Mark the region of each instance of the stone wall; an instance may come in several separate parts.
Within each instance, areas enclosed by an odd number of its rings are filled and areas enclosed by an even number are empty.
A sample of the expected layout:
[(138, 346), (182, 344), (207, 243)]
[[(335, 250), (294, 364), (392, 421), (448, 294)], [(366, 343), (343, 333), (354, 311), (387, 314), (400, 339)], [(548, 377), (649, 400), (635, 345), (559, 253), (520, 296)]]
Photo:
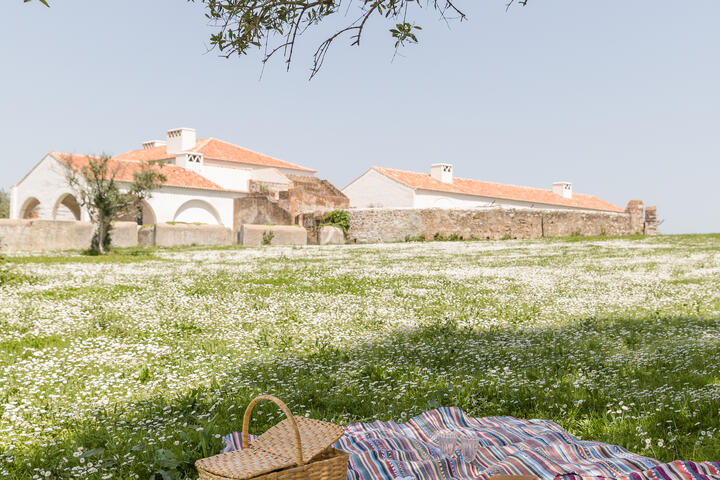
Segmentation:
[(326, 212), (338, 209), (347, 209), (349, 206), (349, 198), (327, 180), (319, 179), (315, 177), (295, 175), (286, 175), (293, 183), (293, 187), (285, 192), (279, 192), (279, 200), (281, 205), (292, 215), (294, 219), (303, 214), (310, 212)]
[(239, 231), (242, 225), (247, 224), (268, 224), (291, 225), (293, 222), (293, 216), (277, 202), (263, 193), (255, 193), (242, 198), (236, 198), (234, 201), (234, 217), (233, 226), (235, 231)]
[(306, 231), (301, 226), (277, 225), (243, 225), (239, 232), (238, 238), (238, 242), (243, 245), (256, 246), (263, 245), (265, 238), (269, 239), (270, 245), (307, 245), (307, 239)]
[(118, 221), (113, 223), (111, 234), (111, 244), (116, 247), (133, 247), (138, 246), (138, 224), (134, 221)]
[[(349, 209), (350, 227), (347, 237), (350, 243), (378, 243), (403, 241), (410, 238), (422, 238), (428, 240), (438, 237), (446, 238), (453, 235), (466, 239), (529, 239), (546, 237), (610, 235), (657, 234), (657, 219), (655, 206), (646, 208), (644, 220), (642, 202), (632, 200), (624, 213), (554, 210), (492, 208), (458, 209)], [(303, 223), (308, 232), (315, 232), (321, 221), (321, 214), (306, 217)], [(309, 233), (308, 238), (313, 239), (316, 235)]]
[[(0, 251), (7, 252), (36, 252), (58, 250), (83, 250), (89, 248), (92, 240), (94, 228), (90, 222), (43, 220), (16, 220), (0, 219)], [(137, 246), (137, 226), (135, 222), (114, 222), (111, 236), (113, 245), (122, 247)]]
[(197, 245), (202, 246), (225, 245), (233, 245), (233, 231), (223, 226), (215, 225), (197, 224), (170, 224), (162, 223), (154, 226), (154, 245), (164, 247), (187, 246)]
[[(346, 240), (351, 243), (376, 243), (404, 241), (411, 238), (459, 237), (465, 239), (529, 239), (545, 237), (643, 234), (656, 236), (658, 223), (656, 207), (643, 208), (642, 202), (632, 200), (624, 213), (588, 212), (561, 210), (512, 209), (503, 208), (450, 209), (349, 209), (350, 227)], [(273, 244), (303, 245), (318, 242), (318, 227), (322, 222), (323, 213), (301, 215), (302, 226), (280, 225), (251, 225), (247, 223), (248, 209), (236, 209), (236, 228), (232, 230), (219, 225), (161, 224), (139, 228), (134, 222), (115, 222), (111, 242), (117, 247), (146, 246), (230, 245), (234, 243), (249, 245), (261, 245), (264, 231), (273, 231)], [(0, 252), (66, 250), (82, 250), (89, 248), (93, 233), (93, 226), (89, 222), (38, 220), (4, 220), (0, 221)], [(254, 207), (255, 218), (268, 223), (289, 222), (291, 214), (264, 195), (235, 200)]]

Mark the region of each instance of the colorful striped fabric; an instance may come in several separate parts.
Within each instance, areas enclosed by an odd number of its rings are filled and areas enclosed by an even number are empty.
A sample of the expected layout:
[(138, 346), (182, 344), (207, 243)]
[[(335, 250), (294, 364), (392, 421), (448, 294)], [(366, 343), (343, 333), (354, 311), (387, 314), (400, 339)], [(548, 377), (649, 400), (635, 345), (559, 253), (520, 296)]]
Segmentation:
[[(535, 475), (544, 480), (550, 480), (561, 477), (565, 480), (613, 479), (622, 480), (720, 480), (720, 463), (709, 462), (699, 463), (677, 461), (667, 464), (629, 452), (621, 447), (578, 439), (551, 421), (539, 420), (522, 420), (511, 417), (471, 418), (457, 408), (441, 408), (426, 412), (403, 424), (391, 422), (360, 423), (347, 426), (345, 435), (334, 446), (349, 453), (348, 480), (413, 480), (486, 479), (495, 475)], [(472, 464), (464, 462), (457, 453), (444, 459), (438, 448), (437, 433), (442, 430), (451, 430), (461, 435), (473, 435), (481, 446)], [(238, 433), (225, 436), (226, 452), (240, 447), (240, 437)]]

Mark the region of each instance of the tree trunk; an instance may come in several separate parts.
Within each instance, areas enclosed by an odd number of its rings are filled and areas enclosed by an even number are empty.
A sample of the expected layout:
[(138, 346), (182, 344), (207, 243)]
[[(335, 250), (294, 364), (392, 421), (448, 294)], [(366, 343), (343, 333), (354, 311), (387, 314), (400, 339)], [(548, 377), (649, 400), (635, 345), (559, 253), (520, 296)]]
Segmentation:
[(105, 253), (104, 243), (105, 231), (105, 218), (101, 217), (98, 222), (97, 241), (97, 248), (100, 255)]

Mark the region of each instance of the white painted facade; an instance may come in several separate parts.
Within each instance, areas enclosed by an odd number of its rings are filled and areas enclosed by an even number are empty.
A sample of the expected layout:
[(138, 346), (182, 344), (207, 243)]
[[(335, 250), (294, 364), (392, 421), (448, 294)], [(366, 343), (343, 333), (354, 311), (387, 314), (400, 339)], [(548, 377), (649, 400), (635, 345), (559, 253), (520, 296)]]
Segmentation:
[(417, 189), (415, 192), (413, 208), (426, 208), (463, 209), (489, 207), (522, 208), (550, 208), (560, 210), (578, 210), (578, 208), (559, 205), (551, 205), (547, 204), (518, 201), (513, 200), (461, 194), (446, 192), (441, 192)]
[[(314, 171), (305, 169), (275, 168), (264, 165), (205, 159), (202, 154), (188, 150), (196, 146), (195, 130), (183, 128), (169, 131), (167, 141), (152, 141), (143, 143), (143, 148), (151, 148), (167, 144), (167, 153), (173, 157), (169, 163), (193, 172), (223, 189), (202, 188), (195, 186), (176, 186), (164, 185), (153, 191), (143, 205), (143, 223), (183, 222), (221, 225), (233, 227), (234, 199), (248, 195), (250, 180), (291, 185), (292, 183), (285, 174), (314, 175)], [(56, 154), (47, 154), (19, 183), (11, 188), (11, 219), (32, 218), (54, 220), (89, 220), (89, 214), (78, 205), (76, 193), (69, 187), (67, 179), (68, 168)], [(122, 188), (128, 188), (128, 183), (118, 182)]]
[[(596, 211), (596, 209), (553, 203), (536, 202), (453, 192), (419, 187), (412, 187), (383, 172), (385, 170), (374, 166), (341, 190), (350, 199), (350, 208), (419, 208), (465, 209), (494, 207), (517, 208), (526, 208), (583, 211)], [(429, 177), (449, 186), (453, 185), (453, 165), (445, 163), (431, 164)], [(561, 199), (572, 199), (572, 184), (568, 182), (555, 182), (551, 191)], [(416, 176), (423, 174), (413, 172), (404, 172)]]
[(386, 176), (374, 169), (370, 169), (361, 176), (341, 190), (350, 200), (350, 208), (417, 208), (415, 204), (415, 194), (414, 190)]
[[(89, 220), (88, 214), (71, 200), (76, 198), (76, 194), (67, 184), (66, 175), (67, 167), (51, 155), (46, 155), (21, 182), (12, 188), (11, 205), (11, 218), (32, 218), (52, 220)], [(184, 187), (162, 186), (152, 192), (151, 198), (146, 200), (147, 205), (143, 215), (145, 223), (168, 222), (203, 223), (233, 226), (233, 199), (245, 195), (245, 193), (233, 191), (210, 190)], [(122, 188), (128, 185), (120, 182)]]
[(49, 153), (25, 176), (21, 182), (11, 188), (11, 218), (28, 218), (89, 221), (88, 212), (78, 211), (74, 214), (63, 205), (63, 201), (71, 195), (74, 199), (76, 194), (68, 185), (66, 177), (66, 167)]

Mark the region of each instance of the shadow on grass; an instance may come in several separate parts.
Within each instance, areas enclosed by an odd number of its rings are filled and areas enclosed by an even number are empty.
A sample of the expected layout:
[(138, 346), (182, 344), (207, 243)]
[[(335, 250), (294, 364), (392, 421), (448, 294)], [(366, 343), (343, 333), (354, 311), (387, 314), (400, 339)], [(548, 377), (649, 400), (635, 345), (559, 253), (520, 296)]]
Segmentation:
[[(137, 403), (114, 405), (77, 424), (64, 425), (54, 441), (42, 448), (13, 451), (12, 478), (31, 478), (39, 469), (50, 470), (55, 478), (69, 478), (72, 471), (96, 478), (111, 471), (115, 478), (147, 478), (170, 479), (194, 478), (194, 460), (220, 452), (222, 434), (239, 429), (245, 405), (256, 395), (270, 392), (285, 400), (295, 413), (345, 424), (358, 421), (391, 420), (404, 421), (426, 410), (446, 405), (458, 406), (473, 416), (507, 415), (554, 420), (578, 436), (620, 445), (658, 459), (718, 460), (720, 448), (720, 375), (718, 371), (720, 319), (680, 318), (650, 318), (638, 320), (588, 318), (562, 327), (468, 328), (447, 321), (407, 330), (344, 351), (329, 344), (318, 344), (310, 354), (287, 354), (231, 366), (207, 387), (191, 389), (182, 396), (152, 398)], [(272, 405), (261, 405), (254, 416), (251, 432), (260, 433), (283, 418)], [(652, 448), (643, 450), (645, 439), (650, 437)]]

